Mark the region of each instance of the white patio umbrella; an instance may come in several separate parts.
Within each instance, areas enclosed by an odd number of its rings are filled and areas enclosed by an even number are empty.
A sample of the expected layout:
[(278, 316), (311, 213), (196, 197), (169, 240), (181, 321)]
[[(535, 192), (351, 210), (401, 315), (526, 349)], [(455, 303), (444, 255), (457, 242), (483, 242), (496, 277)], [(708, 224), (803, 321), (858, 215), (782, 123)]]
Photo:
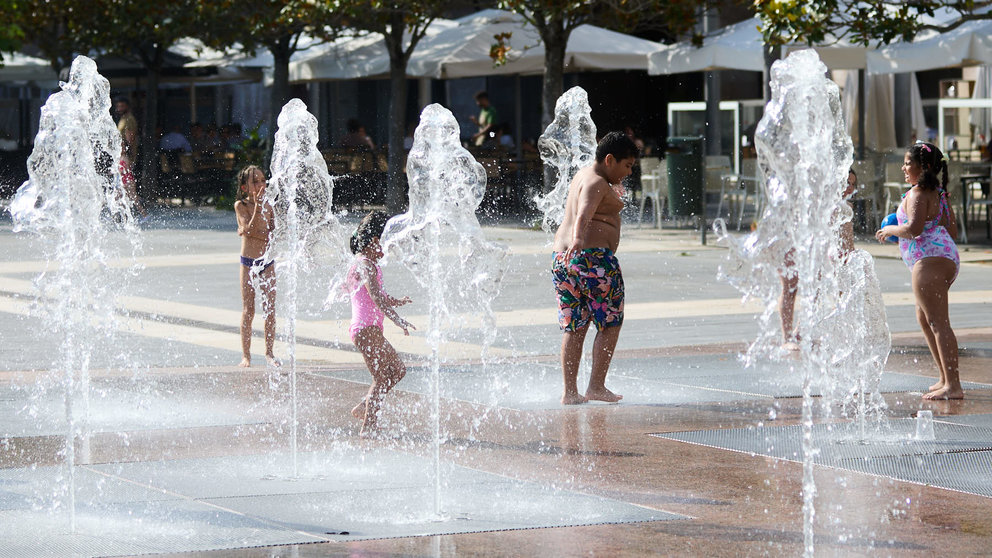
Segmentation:
[(3, 64), (0, 68), (0, 82), (23, 81), (55, 81), (59, 78), (47, 60), (31, 56), (18, 52), (4, 52), (3, 57)]
[(867, 53), (867, 70), (872, 73), (896, 73), (985, 64), (992, 64), (992, 20), (974, 20), (966, 22), (953, 30), (938, 34), (928, 33), (920, 36), (912, 42), (897, 42)]
[[(343, 37), (335, 41), (315, 46), (293, 57), (289, 69), (289, 78), (291, 82), (372, 78), (388, 78), (390, 66), (389, 55), (382, 35), (377, 32), (361, 35)], [(458, 25), (454, 21), (440, 18), (434, 20), (427, 29), (427, 34), (418, 45), (440, 32)]]
[[(665, 45), (650, 55), (648, 72), (653, 75), (716, 70), (740, 70), (760, 72), (764, 70), (763, 39), (759, 30), (760, 22), (757, 16), (725, 27), (705, 39), (702, 45), (697, 47), (688, 41)], [(813, 47), (829, 69), (860, 69), (865, 67), (866, 48), (841, 39), (828, 41), (824, 44)], [(811, 48), (804, 45), (787, 45), (782, 55), (787, 55), (789, 51)]]
[[(544, 47), (536, 30), (518, 14), (496, 9), (488, 9), (454, 20), (436, 20), (418, 44), (408, 64), (407, 76), (439, 79), (541, 73), (544, 68)], [(388, 75), (389, 61), (382, 37), (375, 33), (315, 47), (293, 59), (290, 65), (290, 82), (384, 77)], [(647, 55), (660, 47), (657, 43), (590, 25), (581, 25), (572, 31), (566, 48), (565, 71), (586, 71), (632, 69), (647, 70)], [(508, 63), (496, 68), (489, 54), (496, 34), (511, 33)]]
[[(455, 78), (497, 75), (537, 74), (543, 71), (545, 50), (537, 31), (518, 14), (496, 9), (487, 9), (456, 20), (457, 25), (423, 40), (411, 57), (409, 68), (410, 75), (436, 78)], [(571, 32), (565, 51), (565, 71), (646, 70), (648, 66), (647, 56), (659, 47), (658, 43), (590, 25), (580, 25)], [(496, 68), (489, 54), (496, 34), (511, 33), (509, 44), (511, 48), (505, 64)]]
[[(864, 77), (868, 93), (865, 111), (865, 147), (877, 151), (885, 150), (897, 146), (894, 116), (894, 75), (875, 75), (869, 74)], [(842, 104), (848, 133), (857, 140), (858, 122), (857, 101), (860, 95), (857, 72), (847, 72), (842, 95)]]
[[(981, 142), (986, 145), (992, 133), (992, 110), (979, 108), (981, 109), (972, 109), (970, 115), (970, 124), (976, 127), (976, 133), (981, 135)], [(978, 68), (976, 77), (975, 88), (972, 94), (972, 99), (985, 99), (992, 98), (992, 68), (988, 65), (983, 65)]]
[(758, 29), (759, 22), (757, 18), (752, 18), (725, 27), (712, 36), (706, 38), (701, 46), (697, 46), (688, 41), (684, 41), (664, 46), (649, 55), (648, 73), (652, 75), (718, 70), (742, 70), (760, 72), (764, 70), (764, 61), (761, 35)]

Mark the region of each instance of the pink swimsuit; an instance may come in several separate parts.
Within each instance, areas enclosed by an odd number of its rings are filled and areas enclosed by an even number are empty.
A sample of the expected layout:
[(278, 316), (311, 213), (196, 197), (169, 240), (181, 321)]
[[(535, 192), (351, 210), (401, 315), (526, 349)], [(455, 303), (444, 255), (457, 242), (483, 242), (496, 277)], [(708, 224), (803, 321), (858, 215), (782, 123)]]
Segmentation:
[[(921, 234), (913, 239), (899, 238), (899, 248), (904, 261), (911, 270), (916, 262), (926, 257), (940, 257), (952, 260), (959, 269), (959, 254), (955, 243), (946, 228), (939, 224), (941, 219), (949, 210), (947, 206), (946, 194), (941, 192), (940, 211), (936, 218), (926, 223)], [(898, 225), (902, 225), (908, 222), (908, 217), (901, 203), (896, 212)]]
[[(367, 327), (374, 326), (383, 329), (384, 314), (371, 298), (359, 272), (358, 267), (365, 258), (359, 255), (349, 270), (347, 277), (348, 287), (351, 294), (352, 310), (352, 319), (350, 329), (350, 336), (354, 339), (358, 332)], [(373, 263), (377, 274), (376, 279), (381, 292), (382, 284), (382, 272), (378, 265)]]

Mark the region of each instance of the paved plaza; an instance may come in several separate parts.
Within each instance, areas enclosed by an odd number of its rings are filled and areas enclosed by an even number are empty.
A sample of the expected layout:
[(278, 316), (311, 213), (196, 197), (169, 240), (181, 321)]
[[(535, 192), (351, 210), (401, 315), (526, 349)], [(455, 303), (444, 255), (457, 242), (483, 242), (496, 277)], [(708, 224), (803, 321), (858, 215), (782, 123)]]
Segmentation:
[[(510, 248), (501, 297), (493, 302), (499, 331), (488, 348), (479, 332), (467, 331), (443, 349), (440, 373), (441, 444), (435, 469), (427, 295), (398, 263), (382, 268), (386, 291), (415, 300), (400, 313), (418, 328), (408, 338), (390, 324), (385, 335), (403, 355), (410, 372), (387, 399), (383, 412), (384, 440), (363, 441), (349, 412), (368, 387), (369, 375), (348, 337), (350, 306), (345, 302), (327, 303), (327, 269), (315, 269), (302, 283), (297, 324), (296, 438), (292, 434), (292, 378), (262, 364), (261, 318), (257, 316), (252, 369), (239, 369), (238, 239), (232, 212), (188, 208), (156, 211), (142, 229), (142, 269), (119, 295), (119, 335), (94, 345), (85, 441), (77, 449), (74, 514), (51, 505), (64, 500), (65, 403), (53, 365), (62, 341), (47, 334), (33, 306), (33, 279), (46, 269), (37, 239), (12, 233), (8, 215), (0, 223), (0, 556), (113, 556), (147, 554), (221, 556), (795, 556), (803, 553), (801, 433), (802, 379), (786, 360), (745, 369), (737, 357), (756, 336), (758, 308), (715, 277), (727, 251), (710, 235), (705, 247), (694, 230), (625, 226), (619, 253), (627, 291), (626, 316), (607, 386), (625, 396), (621, 403), (562, 407), (555, 305), (548, 272), (550, 258), (547, 234), (508, 220), (484, 225), (485, 234)], [(881, 383), (890, 421), (880, 441), (867, 448), (844, 442), (849, 421), (822, 422), (813, 430), (823, 449), (816, 457), (816, 556), (987, 556), (992, 539), (992, 252), (988, 244), (963, 247), (961, 272), (950, 293), (951, 319), (959, 340), (965, 401), (925, 402), (919, 397), (937, 374), (916, 321), (909, 274), (895, 247), (871, 241), (857, 243), (874, 255), (894, 344)], [(918, 411), (934, 413), (934, 439), (915, 438)], [(276, 355), (287, 360), (282, 304)]]

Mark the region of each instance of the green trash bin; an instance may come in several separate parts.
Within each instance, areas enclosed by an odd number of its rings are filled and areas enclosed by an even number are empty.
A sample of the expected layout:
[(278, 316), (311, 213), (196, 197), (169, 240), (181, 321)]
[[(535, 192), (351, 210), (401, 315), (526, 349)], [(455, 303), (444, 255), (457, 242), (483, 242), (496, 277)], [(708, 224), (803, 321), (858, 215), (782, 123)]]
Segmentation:
[(669, 137), (667, 144), (666, 154), (669, 191), (669, 207), (672, 215), (681, 217), (692, 216), (702, 216), (704, 207), (703, 188), (704, 181), (703, 156), (703, 137)]

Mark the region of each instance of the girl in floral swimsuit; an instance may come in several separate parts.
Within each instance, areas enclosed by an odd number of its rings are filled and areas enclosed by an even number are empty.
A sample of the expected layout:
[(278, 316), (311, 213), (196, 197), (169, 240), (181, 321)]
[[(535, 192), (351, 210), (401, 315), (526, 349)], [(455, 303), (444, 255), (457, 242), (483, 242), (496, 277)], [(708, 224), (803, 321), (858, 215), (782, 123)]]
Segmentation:
[(939, 149), (933, 144), (918, 142), (908, 149), (904, 159), (903, 170), (906, 181), (914, 186), (906, 193), (897, 212), (897, 225), (887, 225), (875, 233), (880, 243), (890, 236), (898, 236), (901, 255), (911, 270), (917, 317), (933, 357), (940, 371), (940, 380), (931, 386), (924, 399), (963, 399), (958, 367), (958, 349), (956, 337), (950, 325), (948, 310), (948, 291), (957, 276), (959, 265), (959, 255), (953, 239), (958, 233), (954, 215), (946, 200), (947, 165)]

